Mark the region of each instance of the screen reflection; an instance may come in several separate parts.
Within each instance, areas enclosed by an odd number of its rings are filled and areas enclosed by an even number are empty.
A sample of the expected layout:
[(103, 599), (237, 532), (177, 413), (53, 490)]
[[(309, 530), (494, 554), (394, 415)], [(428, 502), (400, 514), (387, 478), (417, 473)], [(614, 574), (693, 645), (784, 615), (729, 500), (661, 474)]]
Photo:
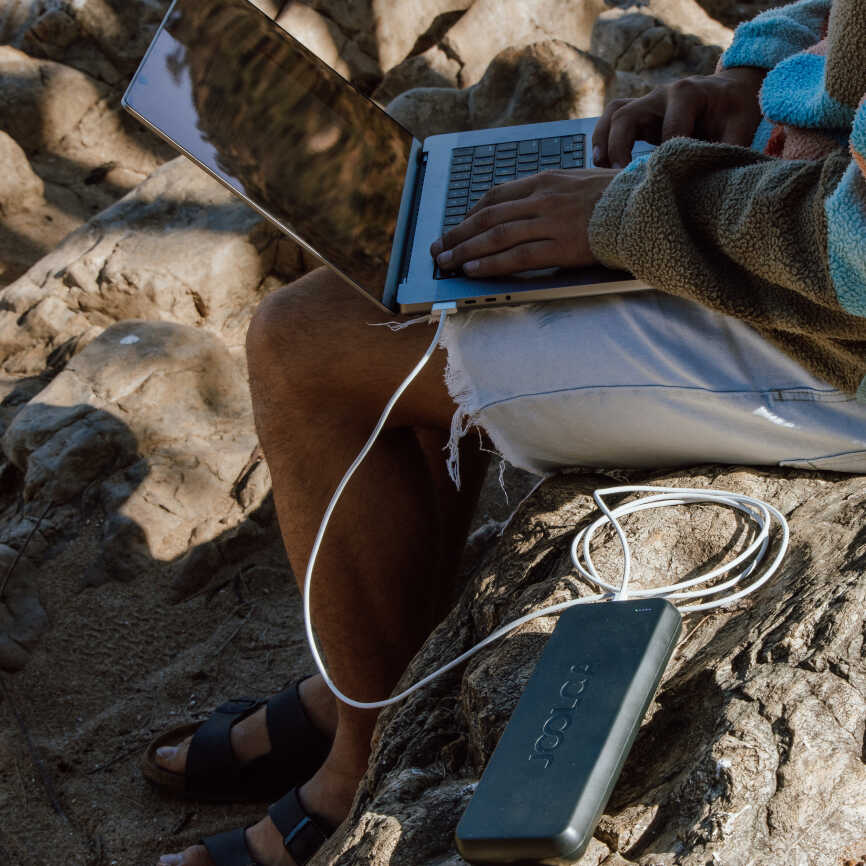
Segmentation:
[[(157, 122), (133, 102), (131, 106), (244, 195), (279, 220), (356, 283), (381, 299), (412, 137), (381, 110), (342, 81), (336, 73), (279, 30), (246, 0), (176, 0), (158, 44), (152, 49), (139, 80), (161, 118)], [(166, 100), (168, 84), (176, 93)]]

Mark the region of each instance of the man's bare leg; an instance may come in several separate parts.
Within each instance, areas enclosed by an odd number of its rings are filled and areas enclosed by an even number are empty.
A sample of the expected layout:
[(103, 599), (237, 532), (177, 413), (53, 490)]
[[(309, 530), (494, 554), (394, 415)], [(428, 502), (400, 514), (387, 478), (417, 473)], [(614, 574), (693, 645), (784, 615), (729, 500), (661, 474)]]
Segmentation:
[[(378, 700), (389, 694), (411, 658), (444, 612), (443, 605), (453, 594), (448, 578), (453, 575), (483, 475), (484, 462), (463, 449), (463, 493), (454, 491), (445, 475), (444, 459), (429, 459), (437, 443), (445, 444), (454, 407), (443, 382), (444, 352), (438, 351), (396, 407), (382, 437), (354, 477), (334, 515), (317, 562), (312, 601), (313, 620), (332, 676), (343, 691), (360, 700)], [(275, 501), (286, 550), (300, 582), (327, 499), (371, 431), (387, 399), (423, 353), (433, 335), (432, 327), (418, 325), (396, 334), (368, 323), (383, 319), (371, 305), (329, 272), (321, 269), (268, 297), (255, 316), (247, 338), (250, 376), (257, 427), (273, 479)], [(306, 808), (336, 826), (345, 817), (369, 758), (370, 740), (377, 713), (338, 705), (334, 746), (324, 765), (299, 793)], [(248, 829), (248, 843), (264, 864), (291, 863), (269, 818)], [(198, 845), (173, 862), (193, 866), (211, 862)], [(321, 698), (321, 681), (313, 680), (309, 688)]]

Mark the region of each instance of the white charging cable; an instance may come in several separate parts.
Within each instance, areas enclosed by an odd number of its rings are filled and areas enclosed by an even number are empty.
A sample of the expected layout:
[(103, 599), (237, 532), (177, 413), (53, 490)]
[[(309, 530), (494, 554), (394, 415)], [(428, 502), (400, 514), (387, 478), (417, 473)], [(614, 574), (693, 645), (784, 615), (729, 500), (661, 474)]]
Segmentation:
[[(324, 513), (306, 568), (303, 592), (303, 608), (306, 634), (315, 663), (326, 684), (336, 697), (348, 705), (361, 709), (382, 708), (398, 702), (442, 674), (461, 664), (477, 652), (519, 626), (535, 618), (557, 614), (575, 605), (618, 599), (662, 597), (674, 602), (710, 596), (722, 596), (703, 603), (677, 605), (682, 614), (705, 611), (734, 603), (755, 591), (773, 576), (785, 555), (789, 541), (789, 529), (784, 515), (774, 507), (755, 498), (727, 491), (647, 486), (618, 486), (595, 491), (594, 498), (603, 516), (577, 534), (571, 546), (571, 558), (578, 572), (602, 592), (549, 606), (522, 616), (499, 628), (473, 647), (395, 696), (379, 701), (362, 702), (352, 699), (339, 690), (329, 675), (317, 646), (311, 619), (310, 593), (315, 562), (329, 521), (346, 485), (372, 448), (396, 402), (424, 367), (439, 343), (448, 311), (442, 310), (434, 338), (424, 355), (389, 400), (368, 440), (338, 485)], [(758, 533), (750, 545), (731, 561), (695, 578), (655, 588), (630, 588), (632, 554), (618, 518), (647, 509), (688, 504), (710, 504), (730, 507), (743, 513), (758, 525)], [(614, 527), (623, 551), (623, 569), (619, 585), (608, 583), (598, 574), (590, 554), (590, 543), (595, 532), (606, 524)], [(734, 587), (755, 573), (770, 544), (770, 530), (774, 518), (781, 531), (774, 560), (750, 583), (735, 592)], [(644, 492), (650, 495), (610, 509), (604, 501), (605, 496)], [(732, 576), (714, 583), (732, 572)]]

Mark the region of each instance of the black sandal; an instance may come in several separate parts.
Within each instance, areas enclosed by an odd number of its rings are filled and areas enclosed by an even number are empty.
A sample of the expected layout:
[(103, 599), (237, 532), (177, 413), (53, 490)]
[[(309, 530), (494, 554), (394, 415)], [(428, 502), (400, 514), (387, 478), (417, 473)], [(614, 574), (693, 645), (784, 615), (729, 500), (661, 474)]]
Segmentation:
[[(220, 705), (206, 721), (178, 726), (160, 735), (151, 742), (144, 756), (142, 770), (147, 779), (158, 786), (189, 797), (211, 801), (268, 800), (279, 797), (290, 787), (303, 784), (319, 769), (330, 749), (331, 741), (313, 725), (300, 701), (300, 681), (264, 702), (242, 697)], [(231, 728), (263, 705), (267, 705), (266, 722), (271, 744), (271, 752), (245, 763), (239, 761), (232, 750), (230, 738)], [(168, 771), (156, 762), (156, 749), (165, 746), (175, 746), (191, 735), (185, 773)]]
[[(297, 789), (295, 787), (268, 808), (268, 812), (274, 824), (283, 837), (283, 845), (298, 866), (305, 866), (334, 831), (320, 817), (309, 815), (300, 802)], [(251, 854), (247, 846), (244, 827), (203, 838), (202, 843), (206, 848), (215, 866), (260, 866)]]

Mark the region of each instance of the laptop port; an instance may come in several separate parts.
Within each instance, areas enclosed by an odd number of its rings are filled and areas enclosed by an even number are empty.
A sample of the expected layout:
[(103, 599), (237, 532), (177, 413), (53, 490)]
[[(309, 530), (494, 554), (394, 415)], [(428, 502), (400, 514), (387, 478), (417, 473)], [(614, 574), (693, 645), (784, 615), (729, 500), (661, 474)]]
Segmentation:
[(463, 301), (463, 305), (468, 305), (475, 304), (477, 300), (472, 299), (468, 299)]
[(497, 300), (496, 297), (487, 297), (489, 298), (485, 298), (485, 302), (487, 303), (494, 302)]

